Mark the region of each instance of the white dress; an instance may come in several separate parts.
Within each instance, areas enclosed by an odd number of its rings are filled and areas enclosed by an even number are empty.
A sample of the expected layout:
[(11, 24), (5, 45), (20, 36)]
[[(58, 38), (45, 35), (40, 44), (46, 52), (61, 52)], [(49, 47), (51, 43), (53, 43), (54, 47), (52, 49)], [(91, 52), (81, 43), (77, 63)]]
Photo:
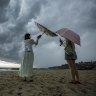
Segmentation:
[(33, 76), (33, 66), (34, 58), (34, 54), (32, 48), (33, 42), (32, 44), (32, 39), (28, 39), (24, 41), (25, 47), (25, 49), (22, 61), (21, 66), (19, 70), (19, 76), (22, 77), (29, 77)]

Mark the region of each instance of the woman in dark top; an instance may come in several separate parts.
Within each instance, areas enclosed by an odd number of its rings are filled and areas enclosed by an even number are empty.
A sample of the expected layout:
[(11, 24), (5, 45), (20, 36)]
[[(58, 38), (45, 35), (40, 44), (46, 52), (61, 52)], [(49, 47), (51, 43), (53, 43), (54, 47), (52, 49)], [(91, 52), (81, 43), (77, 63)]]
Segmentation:
[(71, 71), (72, 80), (68, 83), (76, 84), (80, 84), (78, 70), (76, 68), (75, 61), (77, 58), (77, 56), (75, 50), (75, 44), (69, 40), (67, 39), (66, 38), (64, 43), (60, 38), (60, 47), (62, 44), (65, 48), (64, 47), (65, 51), (65, 60), (66, 60)]

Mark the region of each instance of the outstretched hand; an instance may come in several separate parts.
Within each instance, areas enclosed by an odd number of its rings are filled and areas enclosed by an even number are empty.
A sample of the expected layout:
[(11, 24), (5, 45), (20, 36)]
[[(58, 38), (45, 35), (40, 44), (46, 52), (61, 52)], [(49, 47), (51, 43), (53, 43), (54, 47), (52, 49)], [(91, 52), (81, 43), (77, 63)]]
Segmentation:
[(39, 39), (40, 39), (42, 35), (40, 35), (36, 38)]
[(37, 36), (37, 40), (35, 44), (35, 46), (38, 45), (38, 42), (42, 35), (38, 35), (40, 36)]

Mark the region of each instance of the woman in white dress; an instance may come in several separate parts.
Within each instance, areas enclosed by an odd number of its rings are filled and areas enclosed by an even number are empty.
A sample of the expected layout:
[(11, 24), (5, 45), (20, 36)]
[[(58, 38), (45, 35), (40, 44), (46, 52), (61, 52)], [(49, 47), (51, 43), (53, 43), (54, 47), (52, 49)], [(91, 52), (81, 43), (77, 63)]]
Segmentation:
[[(37, 41), (33, 41), (35, 40), (31, 39), (31, 35), (28, 33), (26, 33), (24, 38), (25, 38), (24, 42), (25, 48), (24, 55), (22, 61), (21, 66), (19, 70), (19, 75), (20, 77), (24, 77), (24, 81), (27, 81), (27, 77), (31, 77), (32, 79), (33, 74), (33, 65), (34, 59), (34, 55), (32, 47), (33, 44), (37, 45), (38, 44), (38, 40), (42, 37), (41, 36), (40, 34), (37, 38)], [(31, 82), (33, 80), (31, 79), (30, 79)]]

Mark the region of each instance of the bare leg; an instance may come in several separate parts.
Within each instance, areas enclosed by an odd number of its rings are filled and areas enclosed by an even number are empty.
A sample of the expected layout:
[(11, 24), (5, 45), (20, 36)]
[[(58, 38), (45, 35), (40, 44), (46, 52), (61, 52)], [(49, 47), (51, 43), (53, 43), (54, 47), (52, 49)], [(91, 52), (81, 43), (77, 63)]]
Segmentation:
[(78, 70), (76, 68), (75, 64), (75, 60), (72, 60), (75, 71), (75, 75), (78, 82), (79, 81), (79, 77)]
[(26, 81), (26, 77), (24, 77), (24, 81)]
[(33, 77), (31, 75), (30, 80), (31, 83), (33, 81)]
[(68, 62), (69, 67), (71, 70), (72, 81), (75, 82), (75, 71), (74, 67), (72, 63), (72, 60), (67, 60), (67, 64)]

